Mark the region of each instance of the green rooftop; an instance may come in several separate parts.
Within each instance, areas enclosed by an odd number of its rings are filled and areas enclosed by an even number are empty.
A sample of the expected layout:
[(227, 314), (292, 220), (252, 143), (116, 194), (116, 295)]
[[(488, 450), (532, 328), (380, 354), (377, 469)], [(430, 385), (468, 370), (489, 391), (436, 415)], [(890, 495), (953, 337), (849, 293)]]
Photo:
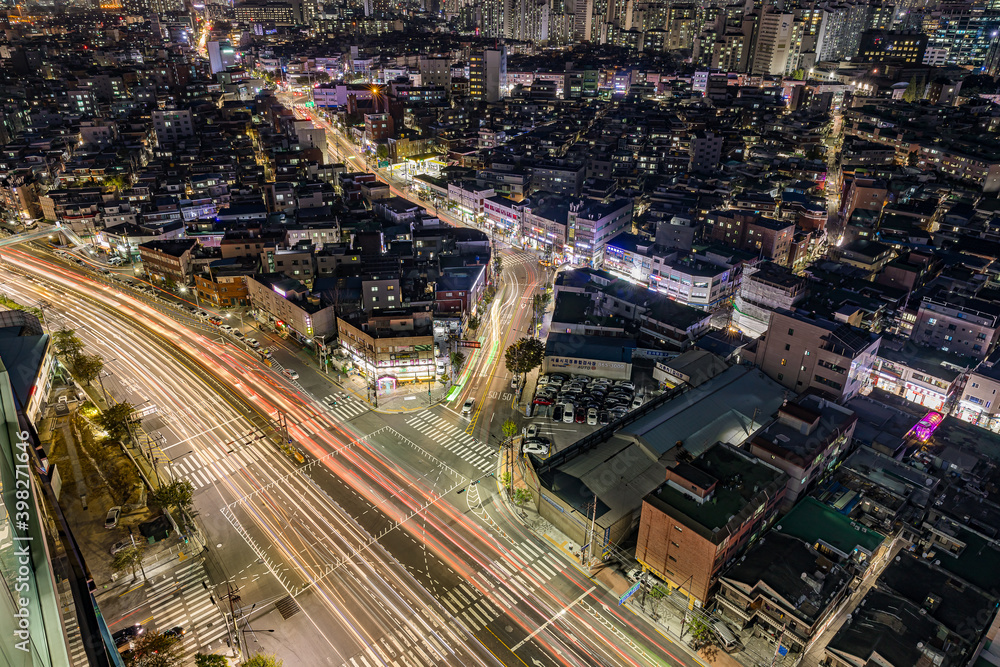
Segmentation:
[(853, 521), (847, 516), (820, 502), (813, 498), (807, 497), (799, 503), (778, 522), (780, 532), (800, 539), (809, 544), (814, 544), (820, 541), (849, 557), (858, 546), (869, 554), (873, 553), (884, 540), (884, 536)]
[(964, 580), (992, 594), (996, 594), (1000, 589), (1000, 549), (994, 544), (976, 533), (961, 529), (956, 537), (967, 545), (957, 558), (949, 555), (945, 549), (938, 549), (938, 555), (934, 557), (940, 561), (940, 567), (960, 577)]
[(668, 484), (662, 485), (652, 494), (663, 503), (693, 521), (692, 529), (699, 526), (711, 531), (722, 528), (735, 516), (744, 511), (754, 512), (758, 507), (748, 507), (754, 497), (763, 492), (767, 486), (784, 475), (779, 471), (738, 453), (728, 446), (717, 444), (706, 451), (689, 465), (718, 481), (711, 499), (700, 504)]

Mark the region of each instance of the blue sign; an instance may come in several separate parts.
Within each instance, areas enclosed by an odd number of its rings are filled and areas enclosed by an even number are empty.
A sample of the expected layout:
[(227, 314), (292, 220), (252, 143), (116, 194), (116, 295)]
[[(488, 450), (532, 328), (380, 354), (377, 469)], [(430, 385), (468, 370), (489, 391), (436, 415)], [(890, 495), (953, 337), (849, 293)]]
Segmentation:
[(620, 605), (626, 601), (635, 593), (641, 588), (641, 581), (635, 583), (632, 587), (621, 596), (618, 603)]
[(783, 646), (784, 645), (779, 645), (778, 652), (778, 654), (782, 656), (782, 657), (786, 656), (788, 652), (788, 648)]

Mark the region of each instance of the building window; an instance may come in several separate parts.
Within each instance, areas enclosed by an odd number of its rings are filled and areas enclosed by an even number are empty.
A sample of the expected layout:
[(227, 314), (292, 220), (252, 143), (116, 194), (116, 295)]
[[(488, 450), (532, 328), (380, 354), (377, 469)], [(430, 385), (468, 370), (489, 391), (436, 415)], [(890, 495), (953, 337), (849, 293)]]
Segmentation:
[(780, 364), (781, 366), (785, 366), (787, 362), (788, 361), (784, 358), (782, 358)]
[(790, 336), (794, 336), (794, 329), (790, 328), (788, 331), (788, 335)]

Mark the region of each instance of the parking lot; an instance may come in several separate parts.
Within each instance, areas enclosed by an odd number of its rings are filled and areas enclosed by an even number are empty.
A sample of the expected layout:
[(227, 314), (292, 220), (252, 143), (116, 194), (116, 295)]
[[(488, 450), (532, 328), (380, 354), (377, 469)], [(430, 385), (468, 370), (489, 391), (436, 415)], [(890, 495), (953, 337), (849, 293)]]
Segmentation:
[(585, 435), (608, 423), (613, 422), (652, 398), (651, 379), (640, 373), (636, 382), (626, 381), (616, 381), (605, 378), (563, 374), (540, 375), (533, 396), (533, 415), (527, 424), (524, 443), (535, 442), (537, 446), (547, 450), (543, 456), (540, 451), (524, 450), (545, 457), (564, 449)]

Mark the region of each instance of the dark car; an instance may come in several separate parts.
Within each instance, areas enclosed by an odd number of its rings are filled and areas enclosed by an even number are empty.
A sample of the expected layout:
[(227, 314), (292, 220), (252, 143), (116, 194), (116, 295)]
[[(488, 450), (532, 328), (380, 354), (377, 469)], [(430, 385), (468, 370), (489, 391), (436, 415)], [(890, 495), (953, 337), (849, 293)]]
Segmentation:
[(526, 444), (529, 443), (548, 445), (552, 444), (549, 438), (541, 436), (534, 436), (536, 437), (526, 438), (522, 442)]
[(113, 633), (112, 638), (115, 643), (116, 647), (121, 647), (126, 645), (136, 638), (144, 634), (145, 628), (140, 624), (134, 624), (136, 625), (129, 626)]
[(559, 422), (563, 420), (564, 409), (562, 404), (557, 404), (553, 409), (552, 417), (552, 421)]
[(585, 423), (586, 420), (587, 408), (582, 406), (576, 408), (574, 418), (576, 423)]
[(186, 634), (186, 630), (181, 626), (176, 626), (162, 632), (162, 636), (167, 637), (171, 637), (179, 640)]
[(598, 419), (599, 423), (603, 425), (610, 423), (610, 414), (608, 410), (603, 410), (599, 412)]

